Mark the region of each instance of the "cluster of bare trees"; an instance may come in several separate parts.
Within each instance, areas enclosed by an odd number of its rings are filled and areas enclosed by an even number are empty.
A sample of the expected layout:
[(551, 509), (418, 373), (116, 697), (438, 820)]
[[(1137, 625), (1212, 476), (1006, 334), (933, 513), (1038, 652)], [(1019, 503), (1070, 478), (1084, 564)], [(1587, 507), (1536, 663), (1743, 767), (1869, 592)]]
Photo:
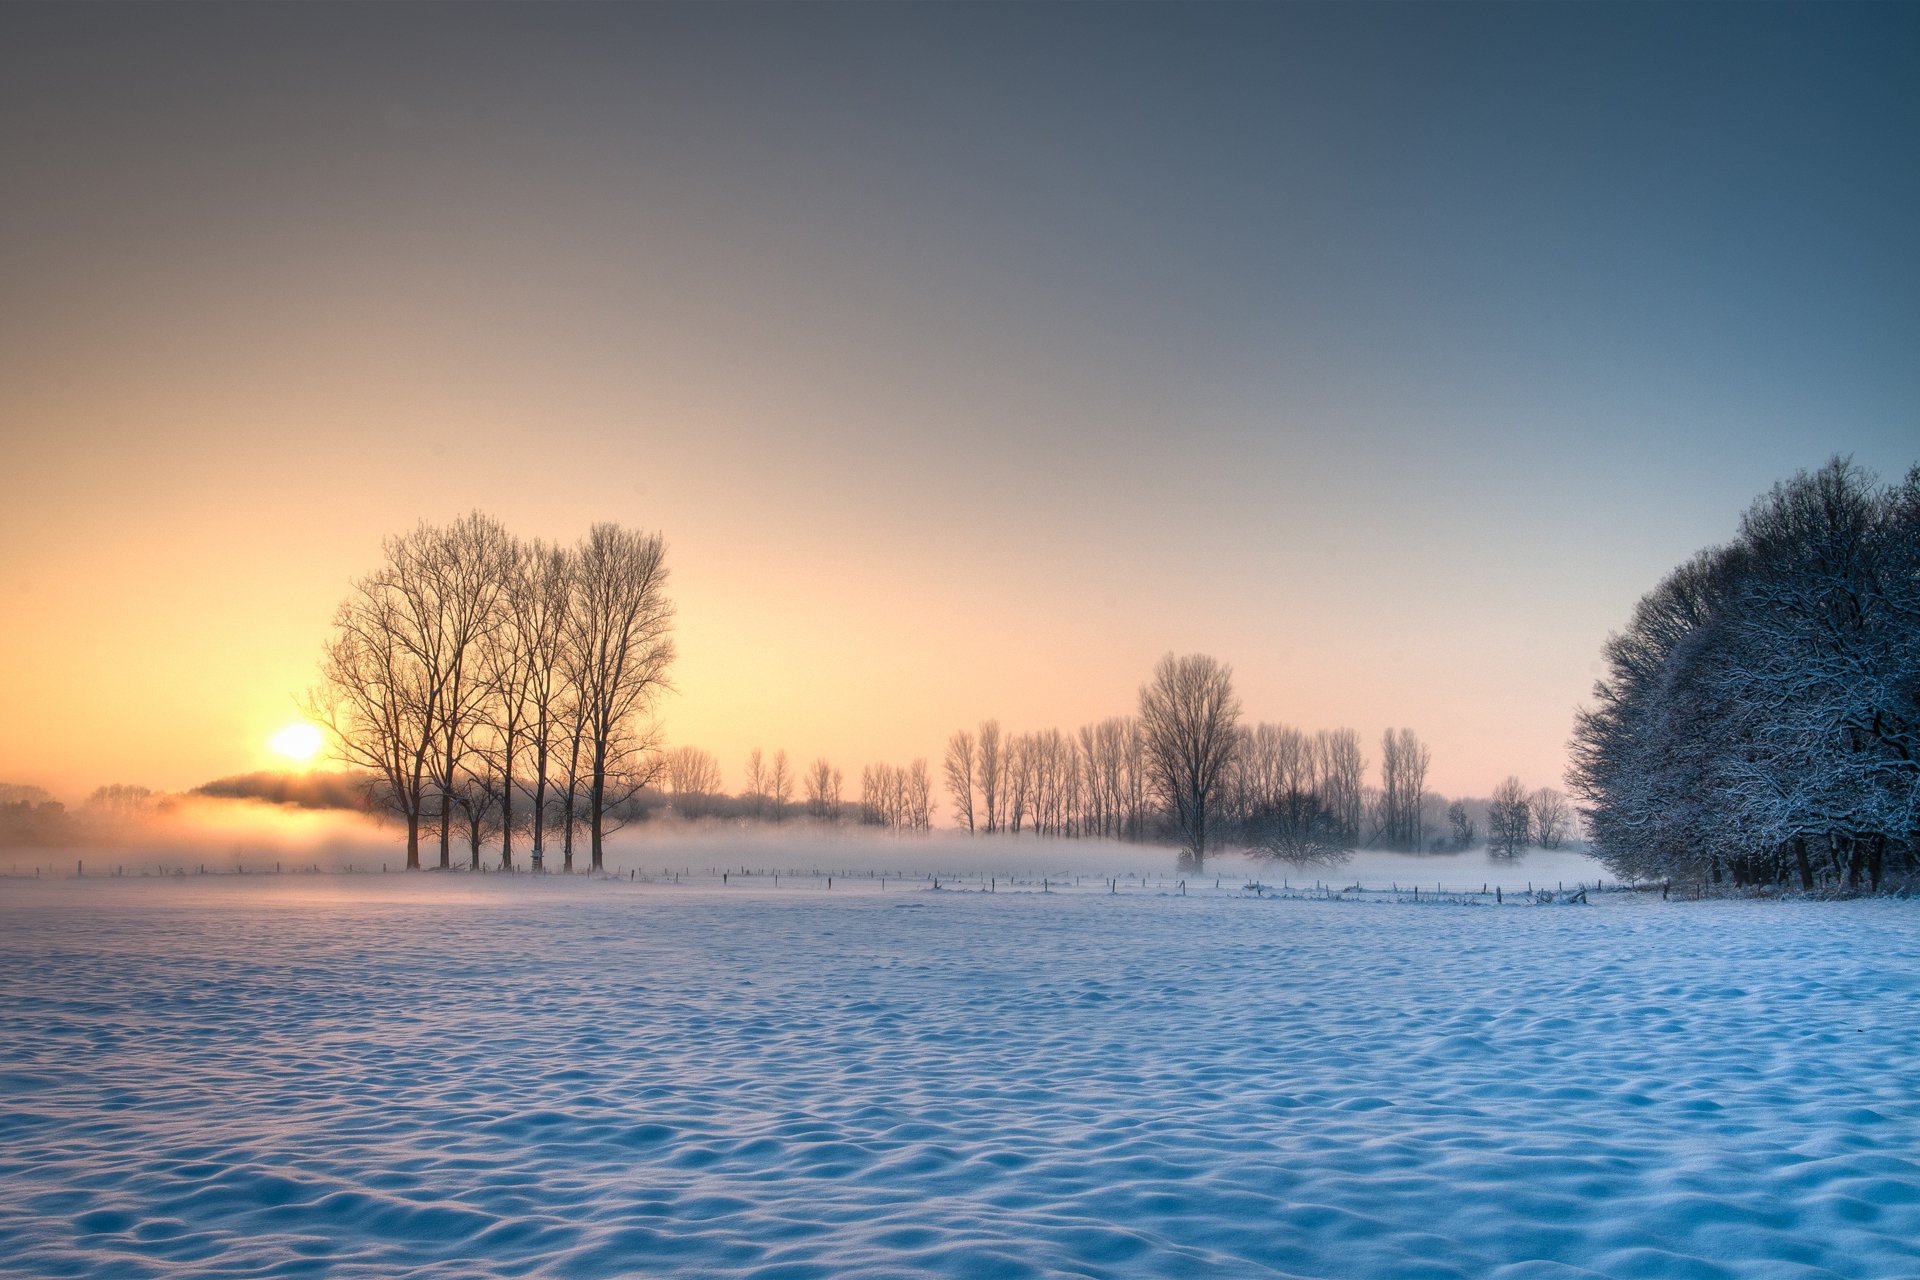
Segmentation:
[(705, 817), (714, 810), (717, 801), (725, 795), (720, 767), (713, 754), (694, 746), (680, 746), (666, 751), (658, 776), (658, 784), (677, 813), (689, 818)]
[(931, 829), (933, 809), (932, 783), (925, 758), (919, 758), (905, 768), (883, 763), (863, 768), (861, 782), (861, 819), (864, 824), (899, 832), (925, 832)]
[(1626, 630), (1609, 638), (1604, 651), (1608, 672), (1575, 725), (1573, 781), (1584, 802), (1589, 832), (1601, 857), (1621, 876), (1675, 876), (1703, 881), (1880, 889), (1920, 873), (1920, 466), (1891, 487), (1838, 457), (1816, 472), (1798, 474), (1750, 506), (1733, 543), (1701, 552), (1640, 601)]
[(1566, 795), (1552, 788), (1540, 788), (1529, 793), (1518, 778), (1512, 775), (1497, 785), (1491, 798), (1484, 801), (1453, 800), (1446, 810), (1450, 836), (1429, 846), (1437, 851), (1456, 852), (1473, 847), (1479, 840), (1480, 828), (1474, 817), (1476, 810), (1485, 817), (1488, 852), (1495, 858), (1516, 859), (1534, 844), (1545, 850), (1559, 850), (1573, 837), (1573, 812)]
[(1378, 799), (1378, 843), (1385, 848), (1406, 851), (1420, 851), (1424, 844), (1422, 809), (1430, 751), (1411, 730), (1388, 728), (1382, 738), (1381, 787)]
[(1250, 849), (1299, 864), (1340, 861), (1362, 842), (1366, 763), (1357, 733), (1350, 729), (1309, 733), (1291, 726), (1263, 723), (1244, 733), (1227, 778), (1226, 804), (1239, 837)]
[(1382, 789), (1365, 787), (1366, 761), (1357, 732), (1347, 729), (1310, 733), (1277, 723), (1243, 727), (1231, 668), (1206, 655), (1167, 655), (1140, 689), (1137, 716), (1108, 719), (1072, 734), (1051, 730), (1008, 737), (994, 719), (951, 735), (943, 770), (956, 826), (966, 832), (1175, 839), (1189, 864), (1201, 863), (1209, 849), (1228, 843), (1295, 862), (1336, 862), (1365, 842), (1418, 850), (1422, 839), (1429, 750), (1410, 729), (1386, 732)]
[(960, 729), (948, 739), (943, 774), (957, 828), (972, 834), (1021, 833), (1068, 837), (1140, 838), (1146, 829), (1149, 812), (1144, 744), (1137, 720), (1111, 718), (1070, 733), (1055, 729), (1005, 736), (997, 720), (986, 720), (975, 733)]
[(659, 536), (602, 522), (573, 547), (520, 541), (490, 516), (475, 512), (444, 526), (427, 524), (384, 542), (385, 565), (357, 582), (338, 609), (307, 711), (330, 729), (342, 760), (375, 776), (377, 798), (405, 822), (408, 868), (419, 867), (421, 827), (436, 827), (440, 867), (447, 867), (456, 826), (477, 868), (484, 840), (499, 838), (502, 866), (511, 867), (516, 833), (528, 832), (535, 866), (543, 866), (550, 830), (561, 837), (564, 869), (572, 870), (576, 832), (587, 835), (591, 869), (602, 868), (605, 835), (622, 821), (626, 802), (654, 778), (662, 763), (650, 714), (674, 656), (664, 543)]

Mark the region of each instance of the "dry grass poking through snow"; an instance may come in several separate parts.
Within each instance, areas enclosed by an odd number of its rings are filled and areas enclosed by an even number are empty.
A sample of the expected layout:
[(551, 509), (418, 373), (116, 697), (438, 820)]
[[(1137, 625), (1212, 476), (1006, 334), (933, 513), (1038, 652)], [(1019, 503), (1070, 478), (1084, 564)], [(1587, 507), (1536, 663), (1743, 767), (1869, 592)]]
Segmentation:
[(854, 1276), (1769, 1277), (1920, 1276), (1920, 903), (1608, 903), (1590, 908), (1485, 909), (1165, 897), (873, 894), (782, 896), (590, 884), (394, 882), (369, 878), (287, 883), (9, 883), (0, 910), (0, 1272), (40, 1276)]

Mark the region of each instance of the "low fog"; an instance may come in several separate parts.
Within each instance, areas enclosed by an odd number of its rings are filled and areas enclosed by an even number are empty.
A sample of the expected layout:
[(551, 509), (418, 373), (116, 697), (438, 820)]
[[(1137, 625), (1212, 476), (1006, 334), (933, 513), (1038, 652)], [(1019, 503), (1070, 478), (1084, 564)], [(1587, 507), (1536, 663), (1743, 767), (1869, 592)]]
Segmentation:
[[(1224, 884), (1443, 885), (1450, 888), (1593, 880), (1596, 862), (1575, 850), (1532, 850), (1517, 860), (1492, 857), (1484, 847), (1457, 853), (1409, 854), (1364, 849), (1340, 866), (1299, 866), (1228, 850), (1208, 857), (1203, 873), (1181, 872), (1173, 847), (1111, 840), (934, 832), (916, 835), (796, 821), (777, 826), (728, 820), (687, 821), (666, 816), (630, 826), (609, 836), (606, 879), (702, 883), (726, 875), (725, 884), (770, 888), (774, 873), (795, 878), (782, 888), (825, 877), (936, 876), (958, 889), (980, 880), (1074, 882), (1119, 877), (1174, 887), (1182, 876)], [(0, 844), (0, 874), (26, 877), (400, 873), (404, 865), (404, 833), (398, 824), (354, 812), (185, 794), (117, 813), (82, 804), (70, 822), (71, 843), (51, 845)], [(451, 872), (422, 874), (465, 877), (476, 874), (461, 865)], [(482, 875), (502, 875), (490, 865)]]

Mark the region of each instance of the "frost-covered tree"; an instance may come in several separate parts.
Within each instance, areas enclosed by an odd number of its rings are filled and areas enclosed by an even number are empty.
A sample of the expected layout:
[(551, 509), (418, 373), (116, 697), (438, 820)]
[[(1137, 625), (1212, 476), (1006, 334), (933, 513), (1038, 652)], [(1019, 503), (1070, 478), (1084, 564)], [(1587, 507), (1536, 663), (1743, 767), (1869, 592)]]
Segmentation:
[(1606, 675), (1575, 723), (1573, 781), (1597, 852), (1617, 874), (1764, 883), (1792, 880), (1878, 889), (1889, 874), (1912, 877), (1920, 822), (1920, 467), (1895, 486), (1880, 487), (1870, 474), (1839, 458), (1777, 486), (1749, 509), (1732, 544), (1700, 553), (1642, 599), (1626, 629), (1606, 642)]

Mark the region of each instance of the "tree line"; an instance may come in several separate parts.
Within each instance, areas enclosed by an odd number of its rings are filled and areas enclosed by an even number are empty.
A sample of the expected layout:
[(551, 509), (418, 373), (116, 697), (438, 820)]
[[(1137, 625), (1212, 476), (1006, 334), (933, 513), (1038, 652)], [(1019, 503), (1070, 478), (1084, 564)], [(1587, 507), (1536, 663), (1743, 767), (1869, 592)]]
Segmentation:
[(1750, 505), (1732, 542), (1697, 553), (1639, 602), (1626, 628), (1604, 645), (1605, 675), (1575, 725), (1571, 781), (1582, 800), (1596, 850), (1616, 875), (1855, 890), (1913, 883), (1920, 857), (1920, 466), (1890, 486), (1841, 457), (1816, 471), (1799, 473)]
[[(843, 773), (822, 757), (800, 768), (784, 749), (747, 755), (741, 792), (725, 794), (719, 760), (694, 745), (666, 747), (651, 715), (674, 658), (664, 545), (659, 535), (599, 523), (572, 547), (514, 538), (497, 520), (477, 512), (445, 525), (426, 524), (383, 542), (384, 564), (352, 585), (323, 648), (320, 682), (307, 698), (308, 714), (331, 730), (340, 758), (370, 777), (369, 800), (405, 825), (407, 867), (420, 867), (423, 836), (437, 843), (439, 867), (451, 867), (456, 843), (477, 869), (485, 846), (497, 842), (501, 867), (510, 869), (522, 834), (538, 870), (557, 839), (563, 870), (573, 870), (577, 840), (585, 840), (590, 870), (602, 869), (607, 834), (664, 804), (683, 817), (851, 822), (909, 834), (933, 829), (943, 786), (954, 826), (968, 833), (1174, 841), (1193, 864), (1223, 845), (1296, 862), (1335, 862), (1360, 845), (1413, 851), (1459, 849), (1473, 845), (1477, 827), (1460, 801), (1448, 815), (1453, 835), (1443, 837), (1426, 777), (1432, 753), (1410, 728), (1382, 735), (1379, 786), (1367, 786), (1368, 759), (1353, 729), (1310, 732), (1281, 724), (1243, 725), (1230, 667), (1206, 655), (1164, 656), (1139, 690), (1135, 710), (1069, 731), (1006, 732), (994, 718), (950, 735), (937, 777), (925, 759), (863, 766), (854, 796)], [(1542, 791), (1513, 809), (1487, 808), (1487, 832), (1498, 848), (1517, 854), (1535, 830), (1550, 845), (1564, 829), (1566, 807)]]

